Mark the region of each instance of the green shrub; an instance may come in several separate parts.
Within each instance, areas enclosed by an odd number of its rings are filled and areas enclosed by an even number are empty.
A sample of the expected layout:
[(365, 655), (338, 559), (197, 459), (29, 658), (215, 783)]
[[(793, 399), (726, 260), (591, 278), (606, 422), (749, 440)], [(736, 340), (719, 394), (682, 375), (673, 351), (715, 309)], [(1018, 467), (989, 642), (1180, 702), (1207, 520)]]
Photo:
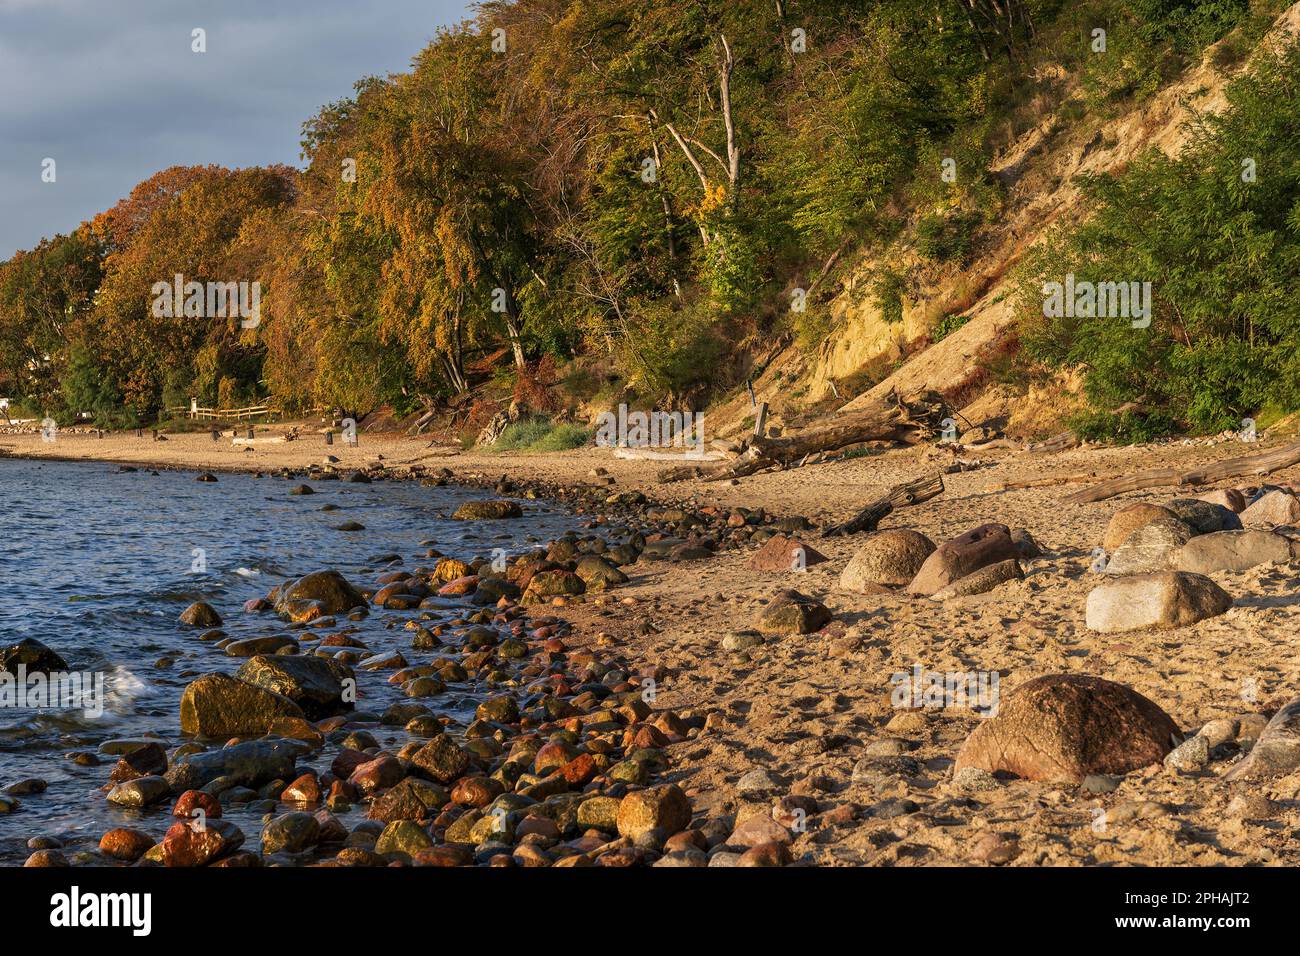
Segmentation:
[(540, 452), (562, 451), (585, 446), (591, 438), (590, 431), (580, 426), (568, 423), (564, 423), (556, 426), (530, 446), (528, 450)]
[(970, 316), (957, 314), (947, 314), (937, 323), (931, 334), (932, 341), (937, 343), (962, 327), (970, 320)]
[(921, 217), (916, 226), (916, 242), (918, 253), (927, 260), (944, 263), (953, 262), (964, 264), (969, 259), (974, 243), (974, 232), (981, 225), (983, 217), (977, 212), (950, 211), (945, 213), (932, 213)]
[(530, 446), (549, 433), (552, 427), (551, 423), (545, 418), (528, 418), (513, 423), (507, 426), (492, 446), (494, 450), (500, 451), (521, 450)]
[(904, 317), (904, 302), (903, 297), (907, 289), (907, 279), (903, 274), (892, 270), (885, 270), (879, 273), (872, 286), (873, 300), (883, 320), (891, 324), (901, 322)]
[(1158, 414), (1146, 415), (1128, 411), (1118, 413), (1090, 410), (1079, 413), (1068, 420), (1067, 425), (1083, 440), (1130, 444), (1147, 442), (1174, 434), (1178, 430), (1175, 422), (1166, 416)]
[(567, 450), (585, 445), (590, 440), (590, 432), (582, 427), (567, 423), (556, 424), (544, 418), (529, 418), (513, 423), (506, 428), (492, 447), (493, 451), (523, 451), (546, 452)]
[[(1293, 133), (1300, 124), (1300, 87), (1293, 79), (1300, 67), (1300, 45), (1295, 45), (1230, 84), (1227, 109), (1196, 124), (1189, 147), (1176, 160), (1155, 152), (1138, 159), (1121, 175), (1084, 178), (1080, 184), (1093, 205), (1090, 218), (1078, 227), (1054, 235), (1027, 257), (1021, 288), (1022, 334), (1026, 357), (1050, 366), (1083, 369), (1086, 395), (1094, 411), (1112, 410), (1133, 401), (1150, 410), (1153, 424), (1085, 422), (1085, 426), (1135, 441), (1172, 422), (1202, 433), (1240, 427), (1241, 419), (1267, 405), (1289, 410), (1300, 408), (1300, 142)], [(1044, 282), (1064, 280), (1066, 272), (1093, 282), (1151, 281), (1152, 317), (1148, 328), (1134, 328), (1128, 319), (1112, 317), (1044, 317)]]

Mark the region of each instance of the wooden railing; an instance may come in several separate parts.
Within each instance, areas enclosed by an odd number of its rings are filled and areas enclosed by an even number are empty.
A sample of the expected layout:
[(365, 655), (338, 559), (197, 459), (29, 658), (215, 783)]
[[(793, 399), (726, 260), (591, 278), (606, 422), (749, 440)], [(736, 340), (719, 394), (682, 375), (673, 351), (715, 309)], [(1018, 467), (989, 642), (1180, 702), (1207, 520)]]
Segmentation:
[(223, 409), (194, 406), (180, 406), (167, 409), (173, 413), (178, 413), (189, 419), (208, 420), (236, 421), (255, 418), (261, 416), (274, 416), (279, 414), (279, 409), (269, 405), (257, 405), (243, 408), (229, 409)]

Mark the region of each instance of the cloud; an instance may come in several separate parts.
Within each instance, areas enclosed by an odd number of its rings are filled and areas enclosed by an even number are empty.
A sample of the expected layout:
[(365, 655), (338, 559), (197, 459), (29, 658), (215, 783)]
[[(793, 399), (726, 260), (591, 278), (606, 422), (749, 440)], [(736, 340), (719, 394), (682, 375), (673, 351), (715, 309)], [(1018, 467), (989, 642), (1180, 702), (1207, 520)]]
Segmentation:
[[(136, 183), (170, 165), (215, 163), (232, 167), (278, 163), (299, 164), (300, 125), (324, 104), (351, 94), (356, 79), (402, 71), (441, 27), (469, 16), (463, 0), (128, 0), (0, 0), (0, 163), (0, 260), (55, 233), (67, 232), (127, 194)], [(57, 161), (57, 181), (41, 182), (41, 163), (47, 156)], [(206, 31), (207, 53), (193, 53), (191, 35), (197, 27)]]

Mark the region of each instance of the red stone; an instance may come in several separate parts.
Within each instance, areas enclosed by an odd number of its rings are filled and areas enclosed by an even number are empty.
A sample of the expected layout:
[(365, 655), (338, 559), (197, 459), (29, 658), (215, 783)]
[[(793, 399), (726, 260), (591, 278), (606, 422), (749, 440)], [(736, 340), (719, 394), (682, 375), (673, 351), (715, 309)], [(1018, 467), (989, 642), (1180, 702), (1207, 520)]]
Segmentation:
[(310, 773), (304, 773), (289, 784), (281, 794), (281, 802), (304, 803), (318, 803), (322, 797), (319, 783), (316, 777)]
[(203, 866), (237, 849), (243, 843), (244, 835), (236, 826), (223, 820), (209, 820), (201, 825), (197, 820), (174, 823), (162, 840), (162, 857), (165, 865), (171, 867), (190, 867)]
[(187, 790), (180, 795), (172, 811), (172, 816), (187, 818), (192, 817), (196, 809), (202, 810), (207, 819), (219, 819), (222, 815), (222, 809), (218, 799), (214, 796), (204, 791), (198, 790)]
[(406, 773), (398, 759), (392, 755), (384, 754), (357, 767), (349, 778), (349, 782), (363, 794), (371, 794), (377, 791), (391, 787), (405, 778)]
[(138, 860), (155, 844), (154, 838), (140, 830), (122, 827), (109, 830), (102, 837), (98, 847), (102, 853), (115, 859), (131, 862)]

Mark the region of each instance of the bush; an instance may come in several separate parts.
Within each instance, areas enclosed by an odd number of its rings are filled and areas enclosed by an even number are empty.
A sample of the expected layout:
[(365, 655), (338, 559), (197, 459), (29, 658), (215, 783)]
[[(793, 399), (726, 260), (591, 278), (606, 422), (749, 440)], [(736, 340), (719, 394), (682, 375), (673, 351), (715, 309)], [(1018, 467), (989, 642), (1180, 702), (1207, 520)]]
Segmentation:
[(872, 287), (874, 303), (879, 311), (882, 319), (889, 324), (900, 322), (904, 319), (904, 305), (903, 296), (907, 289), (907, 279), (903, 274), (887, 269), (878, 275)]
[(677, 396), (703, 383), (718, 383), (718, 361), (723, 352), (725, 342), (714, 322), (708, 301), (696, 299), (680, 305), (672, 300), (636, 302), (637, 309), (627, 333), (618, 342), (620, 366), (628, 370), (628, 387), (642, 394)]
[(974, 232), (981, 225), (983, 217), (978, 212), (965, 213), (957, 211), (922, 216), (916, 226), (916, 241), (918, 253), (927, 260), (944, 263), (953, 262), (965, 264), (969, 258), (974, 244)]
[(1173, 434), (1177, 431), (1177, 425), (1171, 418), (1158, 414), (1146, 415), (1130, 411), (1115, 413), (1091, 410), (1079, 413), (1067, 421), (1068, 426), (1083, 440), (1113, 442), (1124, 444), (1144, 443)]
[(491, 449), (495, 451), (522, 451), (547, 452), (567, 450), (585, 445), (590, 440), (590, 432), (579, 426), (567, 423), (555, 424), (544, 418), (527, 418), (507, 426)]
[(563, 451), (584, 446), (588, 443), (591, 437), (590, 431), (574, 424), (564, 423), (556, 426), (530, 446), (527, 450), (539, 452)]
[[(1021, 287), (1022, 333), (1027, 357), (1050, 366), (1079, 368), (1085, 372), (1085, 393), (1095, 413), (1134, 402), (1152, 412), (1144, 423), (1087, 419), (1083, 426), (1125, 440), (1139, 440), (1176, 423), (1201, 433), (1240, 427), (1241, 420), (1266, 405), (1293, 411), (1300, 406), (1300, 144), (1293, 132), (1300, 124), (1300, 89), (1293, 81), (1300, 64), (1300, 45), (1295, 45), (1230, 84), (1227, 110), (1194, 126), (1192, 144), (1175, 160), (1156, 152), (1136, 160), (1122, 175), (1086, 178), (1080, 183), (1094, 210), (1083, 225), (1056, 235), (1028, 257)], [(1152, 314), (1149, 328), (1135, 328), (1125, 317), (1044, 317), (1044, 282), (1061, 282), (1069, 272), (1080, 282), (1150, 281)]]
[(947, 314), (937, 323), (931, 334), (931, 340), (937, 343), (962, 327), (970, 320), (970, 316), (957, 314)]

